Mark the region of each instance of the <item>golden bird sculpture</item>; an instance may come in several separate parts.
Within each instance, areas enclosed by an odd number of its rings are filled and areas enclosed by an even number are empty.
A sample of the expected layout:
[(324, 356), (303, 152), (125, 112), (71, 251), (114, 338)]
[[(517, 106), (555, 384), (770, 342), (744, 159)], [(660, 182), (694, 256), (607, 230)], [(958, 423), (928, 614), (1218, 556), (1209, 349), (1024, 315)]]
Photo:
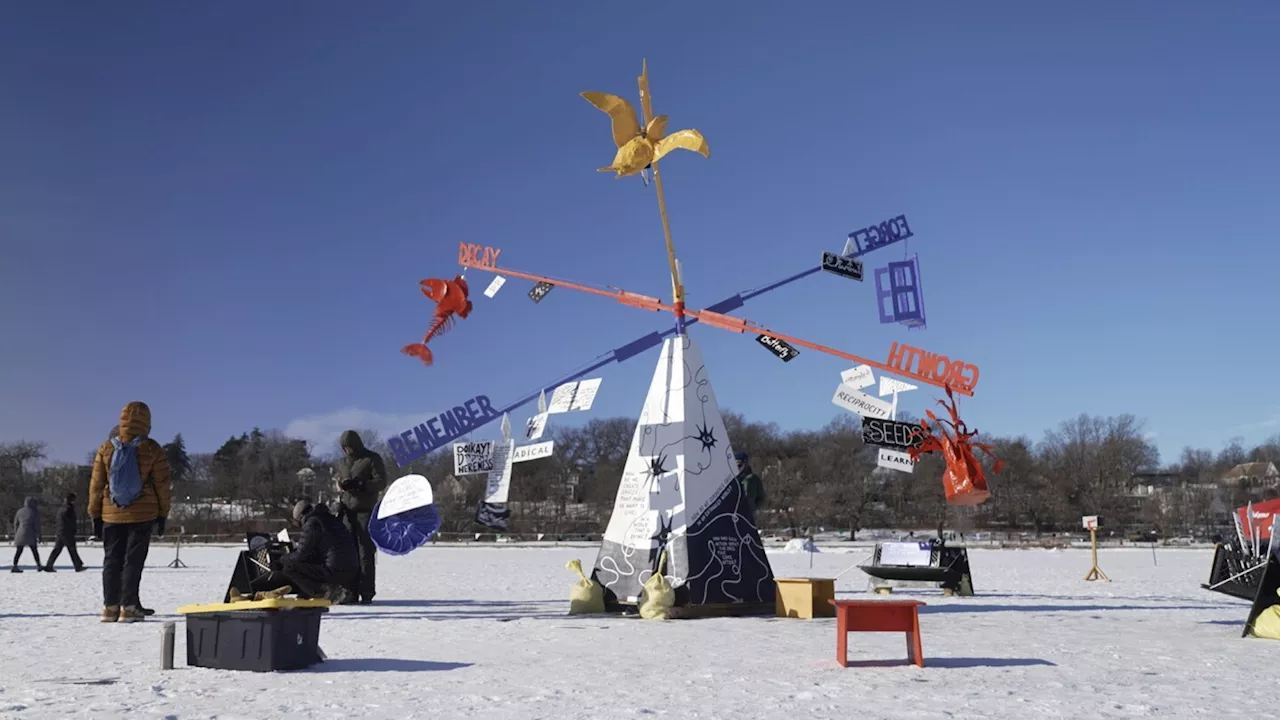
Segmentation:
[(680, 148), (699, 153), (705, 158), (709, 158), (709, 146), (700, 132), (693, 129), (680, 130), (666, 135), (667, 115), (654, 116), (643, 129), (633, 106), (625, 98), (605, 93), (589, 91), (580, 94), (591, 104), (608, 115), (611, 119), (613, 139), (618, 149), (612, 164), (606, 167), (599, 168), (599, 172), (615, 172), (617, 178), (637, 174), (675, 149)]

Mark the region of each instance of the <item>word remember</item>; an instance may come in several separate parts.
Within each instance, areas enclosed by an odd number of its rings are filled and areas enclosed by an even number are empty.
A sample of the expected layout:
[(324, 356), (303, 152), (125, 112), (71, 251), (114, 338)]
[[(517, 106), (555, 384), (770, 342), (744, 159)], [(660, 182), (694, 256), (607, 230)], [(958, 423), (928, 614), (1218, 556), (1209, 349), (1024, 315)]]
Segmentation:
[(421, 424), (394, 437), (388, 439), (388, 445), (399, 466), (404, 466), (451, 442), (473, 430), (500, 416), (486, 395), (478, 395), (457, 406), (443, 412)]

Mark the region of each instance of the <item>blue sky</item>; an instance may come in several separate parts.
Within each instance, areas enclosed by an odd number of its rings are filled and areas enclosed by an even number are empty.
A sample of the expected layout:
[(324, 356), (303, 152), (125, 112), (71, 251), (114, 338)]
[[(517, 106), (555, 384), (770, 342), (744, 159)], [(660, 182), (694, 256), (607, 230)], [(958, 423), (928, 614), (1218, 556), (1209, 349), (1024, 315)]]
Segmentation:
[[(1065, 4), (687, 3), (547, 3), (152, 3), (10, 3), (0, 8), (0, 277), (0, 439), (45, 439), (57, 460), (79, 461), (102, 439), (127, 400), (148, 401), (162, 441), (180, 431), (199, 452), (255, 425), (334, 439), (345, 425), (401, 430), (478, 393), (503, 404), (648, 331), (668, 327), (668, 319), (560, 288), (537, 306), (524, 297), (530, 283), (514, 279), (492, 300), (479, 294), (490, 276), (472, 271), (475, 313), (433, 344), (437, 365), (428, 369), (397, 351), (425, 331), (433, 306), (417, 292), (419, 279), (454, 275), (459, 240), (501, 247), (503, 265), (667, 298), (669, 286), (655, 199), (639, 180), (596, 173), (613, 156), (607, 118), (577, 95), (590, 89), (636, 98), (635, 77), (647, 56), (657, 111), (706, 134), (712, 158), (680, 152), (663, 165), (673, 231), (693, 307), (813, 266), (821, 249), (839, 251), (848, 232), (905, 212), (916, 235), (930, 325), (923, 333), (878, 323), (872, 286), (821, 274), (758, 298), (736, 313), (778, 330), (881, 360), (895, 339), (980, 365), (978, 395), (961, 404), (967, 421), (985, 432), (1034, 436), (1080, 412), (1143, 416), (1167, 461), (1185, 444), (1218, 448), (1236, 434), (1254, 442), (1280, 429), (1280, 389), (1265, 369), (1280, 352), (1270, 321), (1280, 300), (1275, 229), (1280, 223), (1280, 96), (1267, 89), (1280, 62), (1277, 3), (1099, 2)], [(704, 327), (695, 331), (723, 406), (790, 428), (821, 426), (841, 411), (829, 402), (846, 362), (809, 351), (785, 365), (746, 337)], [(658, 353), (608, 367), (593, 416), (637, 415)], [(903, 255), (898, 245), (866, 257), (868, 271)], [(935, 393), (920, 390), (901, 404), (917, 414)]]

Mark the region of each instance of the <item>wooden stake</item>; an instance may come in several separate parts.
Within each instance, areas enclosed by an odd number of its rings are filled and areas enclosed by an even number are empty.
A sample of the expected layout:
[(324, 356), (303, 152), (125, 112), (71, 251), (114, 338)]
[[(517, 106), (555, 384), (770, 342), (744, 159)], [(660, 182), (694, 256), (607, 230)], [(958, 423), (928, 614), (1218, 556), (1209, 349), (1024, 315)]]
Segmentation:
[(1100, 579), (1110, 583), (1109, 577), (1098, 567), (1096, 531), (1096, 528), (1090, 528), (1092, 567), (1090, 571), (1084, 578), (1087, 581), (1092, 581)]

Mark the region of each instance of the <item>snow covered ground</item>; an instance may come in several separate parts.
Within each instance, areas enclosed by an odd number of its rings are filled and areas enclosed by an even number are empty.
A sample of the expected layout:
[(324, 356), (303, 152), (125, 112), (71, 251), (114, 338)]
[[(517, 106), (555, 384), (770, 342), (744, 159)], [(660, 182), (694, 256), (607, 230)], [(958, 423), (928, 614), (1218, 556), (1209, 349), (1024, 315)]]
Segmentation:
[[(1089, 567), (1088, 551), (971, 550), (977, 597), (945, 598), (936, 590), (897, 592), (929, 603), (921, 611), (926, 668), (884, 664), (842, 669), (836, 664), (834, 620), (786, 620), (772, 617), (658, 622), (613, 617), (566, 617), (568, 589), (576, 577), (563, 564), (580, 557), (589, 566), (595, 547), (432, 546), (401, 558), (380, 556), (378, 604), (368, 607), (337, 607), (322, 621), (321, 644), (331, 660), (312, 669), (290, 673), (225, 672), (185, 667), (185, 640), (178, 605), (221, 600), (237, 549), (224, 547), (184, 547), (188, 569), (168, 569), (170, 547), (155, 546), (143, 581), (143, 601), (159, 613), (150, 621), (133, 625), (99, 624), (101, 551), (85, 550), (91, 570), (78, 574), (0, 574), (0, 718), (1274, 718), (1280, 712), (1280, 687), (1272, 676), (1280, 643), (1238, 637), (1248, 605), (1198, 588), (1207, 577), (1211, 552), (1205, 550), (1157, 550), (1156, 565), (1148, 548), (1100, 552), (1100, 564), (1113, 583), (1083, 581)], [(865, 552), (770, 552), (778, 576), (830, 576), (850, 568)], [(905, 661), (905, 639), (899, 633), (851, 635), (851, 658), (866, 661)], [(159, 670), (160, 619), (180, 619), (175, 671)], [(841, 596), (863, 595), (868, 579), (859, 569), (845, 574), (836, 585)]]

